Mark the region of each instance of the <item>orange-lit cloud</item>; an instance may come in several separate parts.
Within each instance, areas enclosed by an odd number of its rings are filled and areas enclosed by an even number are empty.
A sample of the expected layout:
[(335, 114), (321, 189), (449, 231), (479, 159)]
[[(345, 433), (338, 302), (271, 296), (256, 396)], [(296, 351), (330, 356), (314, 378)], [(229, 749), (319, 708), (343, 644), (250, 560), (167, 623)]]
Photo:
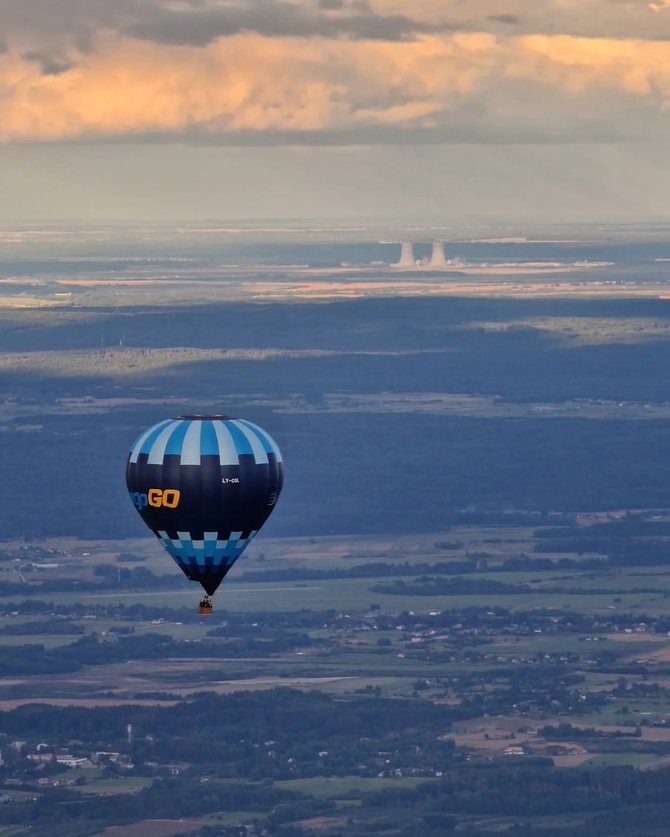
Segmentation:
[(428, 38), (399, 45), (380, 42), (343, 42), (320, 39), (273, 39), (249, 34), (222, 39), (205, 47), (166, 46), (132, 39), (105, 38), (90, 55), (81, 56), (74, 68), (55, 75), (44, 75), (36, 63), (7, 54), (0, 57), (3, 116), (0, 133), (4, 140), (53, 139), (86, 135), (184, 131), (195, 127), (214, 132), (245, 130), (270, 131), (276, 130), (313, 131), (392, 122), (403, 124), (426, 119), (441, 110), (451, 95), (467, 94), (489, 71), (483, 56), (495, 45), (489, 36), (461, 36), (445, 40)]
[[(466, 111), (504, 113), (510, 86), (522, 84), (533, 90), (526, 103), (529, 116), (551, 110), (552, 96), (561, 96), (562, 108), (574, 97), (576, 119), (590, 96), (596, 113), (608, 99), (640, 101), (661, 113), (670, 97), (670, 43), (662, 41), (525, 34), (511, 36), (482, 31), (420, 35), (404, 41), (303, 37), (273, 37), (250, 33), (237, 34), (200, 45), (159, 43), (109, 32), (98, 36), (87, 51), (62, 53), (49, 73), (42, 57), (12, 48), (0, 53), (0, 141), (48, 140), (152, 134), (180, 135), (196, 132), (222, 137), (237, 132), (331, 132), (373, 129), (418, 130), (447, 126)], [(523, 102), (514, 101), (513, 118), (523, 123)]]
[(575, 93), (589, 90), (605, 92), (618, 91), (644, 96), (655, 94), (664, 99), (670, 96), (670, 43), (663, 41), (646, 41), (603, 39), (573, 38), (566, 36), (546, 36), (536, 35), (519, 38), (519, 61), (510, 66), (509, 71), (532, 77)]

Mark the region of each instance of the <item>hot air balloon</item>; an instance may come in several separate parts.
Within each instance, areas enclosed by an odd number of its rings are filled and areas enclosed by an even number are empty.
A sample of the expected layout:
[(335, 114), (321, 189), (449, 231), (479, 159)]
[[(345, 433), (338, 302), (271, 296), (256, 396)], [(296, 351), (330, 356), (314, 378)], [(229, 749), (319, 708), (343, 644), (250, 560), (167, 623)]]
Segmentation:
[(212, 614), (211, 598), (225, 576), (272, 512), (282, 488), (283, 478), (282, 458), (278, 446), (266, 432), (250, 421), (219, 415), (192, 415), (162, 421), (142, 433), (131, 447), (126, 466), (126, 480), (131, 499), (143, 520), (154, 533), (188, 578), (201, 584), (206, 594), (200, 603), (199, 611), (204, 615)]

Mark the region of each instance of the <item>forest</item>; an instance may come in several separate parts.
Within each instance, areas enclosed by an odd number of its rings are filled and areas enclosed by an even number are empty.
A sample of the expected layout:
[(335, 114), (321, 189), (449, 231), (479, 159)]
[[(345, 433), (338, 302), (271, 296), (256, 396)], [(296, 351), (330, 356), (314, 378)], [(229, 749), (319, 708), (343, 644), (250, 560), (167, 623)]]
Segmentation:
[[(6, 473), (27, 475), (25, 490), (7, 491), (3, 536), (131, 537), (142, 532), (124, 497), (123, 471), (129, 445), (144, 427), (168, 415), (196, 409), (244, 415), (262, 424), (279, 442), (288, 466), (281, 514), (274, 516), (266, 531), (283, 536), (444, 530), (444, 526), (503, 513), (652, 508), (670, 505), (670, 492), (664, 464), (670, 442), (668, 300), (493, 300), (447, 298), (371, 300), (312, 304), (243, 304), (56, 312), (46, 322), (28, 309), (2, 313), (0, 320), (0, 383), (4, 391), (2, 463)], [(190, 351), (231, 350), (231, 356), (176, 363), (171, 346)], [(641, 323), (639, 337), (617, 338), (617, 322), (624, 328), (631, 319)], [(142, 352), (167, 352), (146, 369)], [(448, 406), (454, 396), (475, 399), (456, 409)], [(41, 356), (49, 357), (49, 367), (41, 370)], [(95, 374), (85, 371), (96, 358)]]

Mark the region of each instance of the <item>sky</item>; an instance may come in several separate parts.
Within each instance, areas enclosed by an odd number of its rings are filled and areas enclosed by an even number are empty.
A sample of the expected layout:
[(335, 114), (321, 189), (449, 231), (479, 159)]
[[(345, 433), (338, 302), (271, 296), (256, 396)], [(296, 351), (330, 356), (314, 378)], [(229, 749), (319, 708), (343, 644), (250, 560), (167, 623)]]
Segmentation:
[(0, 223), (68, 220), (337, 219), (355, 222), (445, 223), (670, 220), (670, 0), (190, 0), (0, 0)]

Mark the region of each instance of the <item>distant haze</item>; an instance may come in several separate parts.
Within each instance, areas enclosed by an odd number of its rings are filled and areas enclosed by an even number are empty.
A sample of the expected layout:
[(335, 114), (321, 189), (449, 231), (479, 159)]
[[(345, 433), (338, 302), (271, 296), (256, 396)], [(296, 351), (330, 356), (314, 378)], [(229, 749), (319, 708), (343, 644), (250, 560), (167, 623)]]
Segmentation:
[(417, 0), (412, 5), (396, 0), (179, 0), (116, 0), (0, 0), (0, 222), (143, 218), (160, 220), (329, 218), (363, 222), (438, 223), (668, 219), (670, 108), (670, 3), (549, 0), (531, 5), (517, 0)]

